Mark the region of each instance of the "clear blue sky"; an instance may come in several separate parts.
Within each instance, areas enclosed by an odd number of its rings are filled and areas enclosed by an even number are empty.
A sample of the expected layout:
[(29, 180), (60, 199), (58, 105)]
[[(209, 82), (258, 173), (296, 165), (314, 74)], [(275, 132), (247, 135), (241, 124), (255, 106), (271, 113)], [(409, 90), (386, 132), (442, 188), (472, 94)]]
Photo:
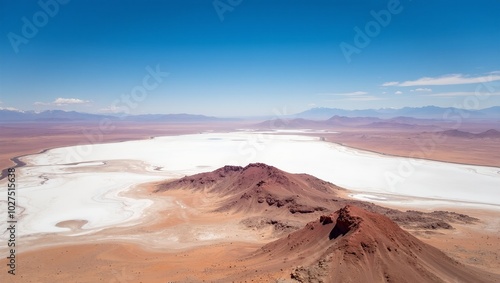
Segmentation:
[[(133, 113), (189, 113), (221, 116), (273, 114), (277, 110), (290, 114), (314, 107), (330, 107), (354, 109), (435, 105), (484, 108), (500, 104), (500, 1), (430, 1), (282, 0), (244, 0), (96, 1), (40, 0), (48, 6), (43, 8), (35, 1), (0, 0), (0, 102), (0, 107), (27, 110), (61, 109), (95, 113), (123, 111)], [(148, 74), (157, 67), (162, 72), (158, 82)], [(482, 100), (474, 98), (476, 89), (481, 90)], [(378, 23), (374, 13), (382, 15)]]

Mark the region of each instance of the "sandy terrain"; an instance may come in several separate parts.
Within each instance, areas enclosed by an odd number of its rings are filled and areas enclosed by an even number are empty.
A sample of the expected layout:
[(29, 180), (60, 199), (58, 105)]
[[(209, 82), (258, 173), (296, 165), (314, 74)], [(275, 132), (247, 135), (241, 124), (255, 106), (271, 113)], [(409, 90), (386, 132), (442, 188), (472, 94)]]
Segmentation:
[(335, 134), (323, 134), (326, 140), (345, 145), (350, 147), (373, 151), (386, 154), (406, 157), (419, 158), (449, 162), (500, 167), (500, 151), (497, 146), (500, 144), (500, 138), (491, 138), (473, 139), (441, 135), (432, 132), (408, 131), (404, 132), (398, 131), (362, 130), (364, 131), (347, 131)]
[[(292, 175), (257, 164), (247, 169), (230, 167), (165, 183), (152, 183), (127, 193), (127, 197), (154, 199), (154, 205), (148, 208), (139, 226), (109, 228), (93, 234), (70, 236), (53, 234), (42, 237), (25, 237), (19, 258), (23, 264), (18, 270), (20, 276), (11, 282), (186, 282), (252, 282), (290, 282), (290, 274), (296, 272), (296, 279), (304, 275), (304, 270), (296, 267), (306, 264), (299, 256), (276, 256), (272, 261), (265, 259), (267, 252), (262, 255), (262, 246), (279, 238), (286, 239), (288, 231), (281, 231), (287, 224), (294, 224), (293, 230), (298, 229), (326, 212), (292, 213), (289, 205), (278, 206), (278, 201), (300, 193), (301, 197), (295, 204), (304, 206), (318, 203), (315, 197), (330, 198), (349, 193), (333, 185), (306, 175)], [(452, 223), (454, 229), (419, 229), (411, 231), (421, 239), (442, 249), (449, 255), (463, 263), (480, 267), (486, 272), (497, 271), (499, 251), (490, 246), (499, 242), (498, 236), (492, 237), (498, 229), (498, 222), (482, 222), (473, 224)], [(284, 226), (274, 222), (257, 225), (242, 220), (271, 215)], [(57, 226), (70, 228), (68, 235), (78, 233), (83, 222), (79, 221), (62, 222)], [(256, 199), (262, 194), (275, 201), (252, 202), (247, 200)], [(474, 282), (466, 273), (455, 278), (461, 282)], [(387, 270), (383, 273), (395, 280), (402, 274)], [(456, 264), (452, 260), (443, 272), (453, 273)], [(319, 261), (325, 251), (320, 249), (313, 253)], [(302, 193), (298, 190), (304, 186), (316, 188)], [(234, 196), (243, 201), (234, 207)], [(342, 201), (337, 200), (332, 208), (344, 205)], [(487, 240), (479, 242), (470, 242), (475, 237)], [(227, 192), (228, 198), (219, 198), (222, 192)], [(259, 180), (266, 178), (266, 183), (259, 185)], [(430, 283), (433, 275), (426, 275)], [(307, 261), (314, 266), (317, 261)], [(343, 271), (339, 270), (336, 276), (340, 276)], [(236, 189), (238, 183), (243, 191)], [(209, 180), (219, 180), (210, 184)], [(269, 195), (275, 191), (279, 195)], [(474, 263), (471, 258), (478, 258)], [(481, 216), (479, 211), (474, 215)]]
[(270, 262), (277, 261), (284, 257), (293, 263), (294, 259), (300, 266), (294, 268), (290, 277), (300, 282), (443, 282), (455, 281), (460, 282), (494, 282), (500, 278), (498, 275), (489, 274), (463, 265), (456, 262), (434, 247), (426, 245), (399, 227), (385, 216), (367, 211), (355, 206), (348, 205), (331, 214), (323, 216), (318, 220), (309, 223), (303, 228), (292, 233), (285, 237), (264, 246), (257, 254)]
[(496, 273), (500, 270), (500, 237), (498, 231), (500, 231), (500, 224), (498, 216), (493, 214), (489, 211), (468, 210), (462, 212), (482, 220), (479, 224), (469, 225), (455, 224), (453, 230), (440, 231), (436, 233), (423, 232), (419, 231), (412, 231), (414, 235), (423, 241), (441, 250), (451, 257), (465, 264), (477, 267), (477, 268)]
[[(256, 229), (249, 227), (240, 221), (250, 215), (232, 211), (213, 212), (220, 199), (201, 191), (196, 193), (174, 190), (160, 196), (154, 193), (150, 185), (130, 191), (130, 196), (135, 198), (154, 199), (154, 205), (148, 208), (140, 225), (110, 228), (88, 235), (66, 236), (78, 234), (86, 220), (76, 219), (57, 223), (57, 227), (68, 228), (68, 234), (49, 234), (43, 237), (28, 236), (24, 238), (18, 251), (20, 264), (16, 278), (8, 277), (9, 282), (217, 282), (221, 282), (221, 278), (244, 279), (240, 282), (290, 282), (291, 265), (283, 262), (270, 265), (260, 258), (248, 256), (259, 251), (263, 245), (277, 239), (280, 235), (271, 224)], [(440, 249), (447, 255), (460, 262), (490, 272), (498, 272), (500, 268), (500, 239), (497, 233), (500, 229), (497, 212), (466, 207), (460, 210), (453, 206), (448, 209), (479, 218), (480, 222), (473, 224), (453, 223), (453, 229), (423, 230), (406, 229), (419, 239)], [(70, 145), (89, 140), (82, 136), (81, 129), (88, 129), (87, 124), (69, 134), (67, 125), (49, 125), (45, 130), (33, 124), (9, 129), (12, 136), (2, 134), (1, 145), (9, 150), (2, 151), (2, 166), (10, 166), (6, 160), (15, 156), (37, 152), (46, 148)], [(332, 134), (326, 138), (331, 141), (388, 154), (407, 156), (409, 149), (413, 150), (412, 139), (419, 136), (414, 133), (404, 134), (367, 133), (369, 142), (358, 133)], [(498, 158), (495, 154), (499, 144), (488, 140), (481, 141), (472, 151), (465, 146), (469, 141), (454, 140), (447, 145), (436, 146), (429, 159), (482, 165), (499, 166)], [(182, 126), (158, 129), (158, 125), (132, 127), (130, 132), (123, 124), (110, 134), (103, 135), (100, 141), (107, 142), (151, 137), (150, 136), (200, 132), (208, 128), (204, 126)], [(322, 213), (317, 212), (303, 219), (289, 219), (295, 228)], [(215, 130), (231, 130), (239, 125), (223, 126), (208, 127)], [(249, 216), (262, 217), (262, 211)], [(432, 208), (447, 208), (445, 203)], [(0, 279), (2, 283), (6, 272), (1, 272)], [(416, 205), (417, 210), (429, 211)], [(0, 265), (5, 266), (5, 258)], [(42, 143), (33, 143), (34, 139)]]
[[(397, 198), (397, 201), (391, 201), (391, 196), (375, 196), (367, 194), (362, 200), (371, 202), (384, 207), (391, 208), (404, 211), (410, 209), (425, 212), (431, 212), (436, 210), (445, 211), (451, 211), (467, 215), (480, 220), (472, 224), (458, 223), (452, 223), (453, 229), (424, 230), (420, 229), (415, 229), (407, 226), (403, 228), (424, 242), (430, 244), (444, 252), (449, 256), (465, 264), (470, 265), (483, 270), (496, 273), (500, 270), (500, 237), (497, 232), (500, 231), (500, 221), (498, 215), (500, 215), (500, 208), (496, 207), (489, 207), (489, 209), (479, 206), (462, 204), (459, 206), (450, 202), (437, 201), (434, 203), (430, 202), (422, 203), (415, 199), (407, 199)], [(351, 192), (341, 192), (339, 196), (353, 199), (349, 196), (359, 196)]]
[[(262, 247), (274, 239), (268, 235), (261, 235), (261, 239), (252, 243), (244, 239), (235, 239), (218, 242), (208, 242), (196, 248), (198, 243), (193, 243), (194, 248), (176, 249), (172, 247), (166, 250), (152, 245), (150, 233), (161, 228), (167, 228), (175, 223), (160, 222), (150, 225), (140, 227), (143, 236), (132, 242), (113, 238), (113, 234), (129, 233), (132, 231), (108, 231), (100, 235), (111, 239), (107, 240), (86, 239), (86, 244), (60, 244), (50, 248), (43, 248), (23, 253), (21, 258), (24, 264), (19, 268), (19, 281), (12, 282), (194, 282), (295, 282), (290, 279), (292, 274), (303, 282), (320, 282), (310, 280), (327, 273), (333, 263), (327, 260), (320, 260), (324, 256), (328, 256), (329, 244), (325, 237), (333, 227), (317, 227), (312, 231), (307, 227), (298, 232), (298, 236), (287, 237)], [(421, 248), (406, 250), (404, 260), (385, 256), (382, 257), (396, 262), (373, 266), (373, 268), (388, 268), (380, 274), (401, 283), (401, 278), (424, 278), (423, 282), (434, 282), (432, 275), (437, 270), (449, 275), (440, 274), (441, 278), (447, 278), (453, 282), (479, 282), (476, 278), (482, 278), (480, 282), (495, 282), (499, 277), (457, 264), (436, 250), (408, 238), (408, 234), (402, 234), (403, 242), (409, 240)], [(345, 272), (353, 282), (363, 282), (358, 276), (367, 273), (367, 267), (358, 272), (359, 264), (364, 265), (362, 258), (349, 256), (354, 250), (362, 247), (351, 243), (343, 249), (347, 257), (341, 264), (345, 266), (334, 273), (340, 279)], [(377, 249), (383, 236), (378, 230), (374, 236), (356, 236), (365, 242), (364, 248)], [(404, 243), (389, 244), (394, 254), (401, 254), (401, 249), (407, 249)], [(468, 252), (464, 249), (457, 253), (445, 252), (462, 262), (468, 262), (462, 258)], [(419, 255), (420, 263), (413, 262), (411, 255), (415, 250), (418, 255), (422, 249), (433, 255)], [(213, 222), (224, 223), (230, 219), (209, 213), (211, 219), (219, 218)], [(429, 271), (413, 273), (412, 268), (413, 263)], [(196, 221), (197, 217), (190, 217), (183, 220), (193, 226), (199, 225)], [(495, 266), (482, 265), (484, 270), (496, 271)], [(161, 237), (160, 245), (168, 246), (168, 238)], [(286, 252), (290, 246), (289, 240), (293, 242), (292, 247), (297, 247), (293, 253)], [(382, 282), (381, 278), (371, 277), (371, 282)], [(369, 244), (367, 239), (376, 239), (378, 244)], [(304, 250), (300, 245), (312, 241)], [(470, 243), (456, 248), (472, 247)], [(440, 248), (439, 238), (434, 243)], [(427, 262), (438, 260), (438, 265)], [(462, 231), (459, 227), (453, 234)], [(300, 256), (300, 253), (306, 253), (307, 257)], [(476, 233), (466, 235), (476, 237)], [(368, 252), (375, 255), (380, 252)], [(398, 267), (400, 263), (410, 261)], [(366, 235), (367, 228), (362, 228)], [(282, 245), (288, 247), (283, 251)], [(315, 240), (316, 236), (324, 237)], [(255, 232), (247, 231), (250, 235)], [(273, 254), (269, 259), (269, 252)], [(380, 273), (374, 270), (374, 274)]]
[[(53, 234), (42, 237), (24, 238), (18, 259), (21, 263), (16, 278), (8, 277), (9, 282), (164, 282), (179, 280), (186, 283), (192, 272), (203, 275), (206, 269), (217, 265), (214, 260), (223, 258), (227, 263), (237, 258), (238, 254), (246, 254), (245, 246), (253, 250), (272, 237), (272, 231), (264, 230), (254, 231), (239, 223), (243, 214), (210, 213), (213, 209), (212, 199), (201, 193), (195, 194), (182, 191), (176, 191), (164, 196), (154, 195), (155, 204), (149, 208), (138, 226), (110, 228), (94, 234), (67, 237), (63, 234)], [(145, 188), (133, 193), (136, 198), (148, 197), (152, 190)], [(74, 232), (78, 232), (78, 223), (60, 223), (61, 226), (72, 226)], [(3, 272), (0, 278), (6, 278)]]
[[(358, 117), (352, 118), (335, 116), (327, 120), (320, 121), (301, 119), (284, 119), (270, 120), (252, 125), (250, 128), (284, 131), (303, 129), (322, 131), (321, 136), (329, 141), (346, 145), (350, 147), (373, 151), (386, 154), (408, 157), (414, 157), (449, 162), (490, 166), (499, 166), (500, 154), (497, 146), (500, 142), (500, 121), (492, 120), (475, 121), (471, 120), (437, 120), (402, 117), (387, 120), (365, 117)], [(314, 132), (313, 136), (319, 136)]]

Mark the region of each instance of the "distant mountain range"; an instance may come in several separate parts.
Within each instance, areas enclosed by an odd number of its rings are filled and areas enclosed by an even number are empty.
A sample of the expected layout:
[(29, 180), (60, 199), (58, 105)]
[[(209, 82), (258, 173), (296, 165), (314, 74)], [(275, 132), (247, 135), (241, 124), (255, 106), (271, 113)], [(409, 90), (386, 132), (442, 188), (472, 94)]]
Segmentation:
[(125, 115), (119, 116), (95, 114), (84, 113), (72, 111), (53, 110), (49, 110), (41, 112), (0, 109), (0, 122), (30, 122), (41, 121), (50, 122), (50, 121), (57, 122), (90, 121), (99, 121), (103, 119), (108, 119), (116, 121), (145, 122), (173, 122), (182, 123), (228, 121), (236, 120), (234, 119), (220, 118), (202, 115), (182, 114), (159, 114), (137, 115)]
[[(315, 121), (332, 119), (341, 124), (346, 121), (341, 121), (338, 119), (349, 118), (358, 118), (358, 123), (366, 124), (369, 120), (374, 118), (383, 119), (394, 119), (401, 123), (408, 123), (412, 120), (417, 119), (440, 120), (456, 120), (459, 118), (463, 120), (471, 119), (480, 120), (495, 120), (500, 119), (500, 106), (493, 107), (477, 110), (466, 110), (455, 108), (445, 108), (433, 106), (417, 107), (419, 108), (408, 107), (397, 109), (388, 108), (380, 109), (350, 110), (331, 108), (313, 108), (309, 110), (295, 114), (279, 117), (281, 119), (302, 119)], [(41, 112), (29, 111), (24, 111), (0, 108), (0, 122), (46, 121), (70, 122), (71, 121), (98, 121), (105, 118), (113, 120), (118, 120), (136, 122), (171, 122), (184, 123), (228, 121), (245, 120), (245, 118), (222, 118), (202, 115), (184, 114), (161, 114), (129, 115), (117, 114), (113, 115), (97, 114), (92, 114), (73, 111), (49, 110)], [(247, 117), (246, 120), (259, 120), (273, 119), (270, 117)], [(309, 121), (302, 121), (298, 120), (299, 123), (312, 123)]]
[(315, 120), (325, 120), (334, 116), (355, 117), (369, 117), (385, 119), (400, 117), (406, 117), (422, 119), (431, 119), (448, 120), (460, 117), (463, 119), (500, 119), (500, 106), (493, 107), (477, 110), (467, 110), (450, 107), (449, 108), (445, 108), (434, 106), (428, 106), (424, 107), (408, 107), (397, 109), (390, 108), (357, 110), (348, 110), (332, 108), (325, 108), (321, 107), (312, 109), (292, 115), (289, 115), (288, 118), (299, 118)]
[(326, 120), (317, 120), (298, 118), (289, 118), (268, 120), (252, 125), (259, 129), (336, 129), (351, 128), (356, 127), (360, 128), (381, 129), (417, 129), (430, 131), (435, 130), (437, 124), (438, 125), (444, 126), (448, 124), (441, 120), (433, 119), (423, 119), (408, 117), (397, 117), (388, 119), (384, 119), (373, 117), (348, 117), (336, 115)]

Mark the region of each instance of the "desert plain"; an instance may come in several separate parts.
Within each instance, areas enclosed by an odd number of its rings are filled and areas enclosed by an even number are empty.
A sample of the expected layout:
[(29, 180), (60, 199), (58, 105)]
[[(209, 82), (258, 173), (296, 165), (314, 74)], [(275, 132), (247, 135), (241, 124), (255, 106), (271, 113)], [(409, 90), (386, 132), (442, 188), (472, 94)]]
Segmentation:
[[(314, 125), (269, 129), (252, 121), (201, 124), (145, 123), (116, 123), (111, 131), (100, 131), (98, 125), (90, 123), (11, 123), (1, 125), (2, 169), (16, 166), (18, 188), (17, 275), (13, 277), (1, 272), (2, 282), (97, 282), (350, 282), (416, 282), (498, 282), (500, 275), (500, 173), (499, 138), (494, 133), (478, 137), (463, 133), (482, 132), (495, 129), (495, 125), (464, 125), (461, 131), (436, 131), (428, 127), (401, 128), (397, 127), (319, 127)], [(4, 256), (0, 263), (5, 268), (7, 261)], [(355, 266), (370, 267), (362, 272)], [(5, 194), (5, 178), (0, 183)], [(359, 277), (364, 272), (370, 276)]]

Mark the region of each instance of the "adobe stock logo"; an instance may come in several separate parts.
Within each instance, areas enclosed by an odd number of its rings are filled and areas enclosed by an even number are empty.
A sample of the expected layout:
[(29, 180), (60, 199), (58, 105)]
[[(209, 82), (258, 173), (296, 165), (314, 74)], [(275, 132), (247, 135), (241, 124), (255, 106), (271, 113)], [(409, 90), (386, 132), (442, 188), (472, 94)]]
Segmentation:
[(243, 0), (226, 0), (225, 2), (221, 0), (213, 0), (212, 4), (221, 22), (225, 21), (224, 20), (224, 14), (227, 12), (232, 12), (235, 8), (241, 4)]
[(60, 5), (66, 5), (70, 0), (49, 0), (47, 1), (41, 0), (37, 2), (41, 9), (32, 15), (31, 20), (26, 17), (22, 17), (21, 20), (23, 24), (21, 28), (21, 35), (17, 34), (13, 32), (9, 32), (7, 36), (12, 47), (15, 53), (19, 53), (19, 46), (22, 44), (28, 44), (30, 39), (34, 38), (38, 33), (40, 28), (42, 28), (48, 24), (50, 18), (55, 17), (58, 13), (60, 9)]
[(354, 54), (360, 54), (364, 48), (366, 48), (371, 42), (372, 38), (376, 37), (381, 33), (382, 27), (387, 27), (391, 22), (393, 15), (397, 15), (403, 11), (403, 6), (401, 6), (399, 0), (389, 0), (387, 5), (387, 9), (380, 10), (379, 12), (372, 10), (370, 13), (373, 19), (365, 24), (364, 30), (357, 26), (354, 27), (355, 34), (353, 40), (353, 45), (346, 42), (341, 42), (339, 46), (348, 64), (352, 61), (351, 56)]

